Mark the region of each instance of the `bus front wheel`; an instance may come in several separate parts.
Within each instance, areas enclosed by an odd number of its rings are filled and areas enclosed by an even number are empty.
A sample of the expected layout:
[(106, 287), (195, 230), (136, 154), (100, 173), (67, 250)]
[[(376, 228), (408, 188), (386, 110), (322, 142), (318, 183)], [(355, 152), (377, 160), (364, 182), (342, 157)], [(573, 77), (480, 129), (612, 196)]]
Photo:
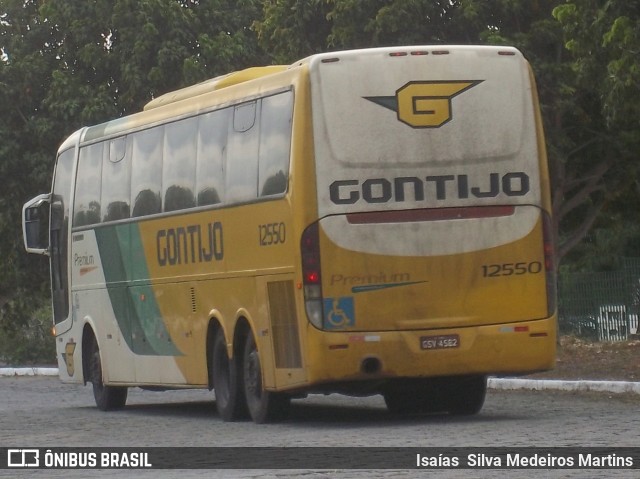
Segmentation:
[(218, 329), (215, 335), (212, 347), (211, 364), (212, 383), (215, 393), (216, 407), (222, 419), (226, 422), (246, 418), (246, 411), (240, 373), (241, 369), (236, 358), (229, 358), (224, 333), (222, 329)]
[(98, 409), (102, 411), (108, 411), (121, 409), (125, 406), (128, 392), (127, 387), (117, 387), (105, 385), (103, 381), (102, 368), (99, 347), (94, 337), (89, 352), (89, 362), (90, 368), (89, 379), (92, 383), (94, 398)]
[(247, 337), (244, 349), (243, 362), (244, 391), (249, 412), (254, 422), (260, 424), (280, 420), (287, 416), (290, 403), (290, 397), (281, 393), (276, 393), (265, 390), (263, 386), (261, 369), (260, 354), (253, 336), (250, 332)]

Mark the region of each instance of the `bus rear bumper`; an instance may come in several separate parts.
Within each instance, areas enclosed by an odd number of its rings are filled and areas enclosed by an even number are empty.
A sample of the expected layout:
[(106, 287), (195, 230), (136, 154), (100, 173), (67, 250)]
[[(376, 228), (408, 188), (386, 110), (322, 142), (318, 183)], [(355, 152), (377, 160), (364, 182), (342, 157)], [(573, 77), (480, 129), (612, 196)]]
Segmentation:
[(544, 319), (523, 322), (462, 328), (384, 332), (323, 332), (315, 330), (309, 332), (308, 385), (312, 387), (324, 383), (344, 383), (366, 381), (383, 381), (395, 378), (411, 378), (466, 375), (520, 375), (552, 369), (555, 365), (556, 347), (556, 316)]

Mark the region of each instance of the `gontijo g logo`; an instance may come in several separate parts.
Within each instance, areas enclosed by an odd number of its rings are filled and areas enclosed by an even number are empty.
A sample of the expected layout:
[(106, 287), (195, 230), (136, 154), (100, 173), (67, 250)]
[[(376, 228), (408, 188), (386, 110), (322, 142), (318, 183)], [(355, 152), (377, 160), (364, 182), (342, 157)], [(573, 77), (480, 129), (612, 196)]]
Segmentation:
[(452, 111), (451, 100), (455, 97), (481, 83), (484, 80), (472, 80), (468, 81), (415, 81), (409, 82), (396, 91), (396, 96), (363, 97), (368, 100), (396, 112), (398, 120), (414, 128), (438, 128), (450, 121), (452, 117)]

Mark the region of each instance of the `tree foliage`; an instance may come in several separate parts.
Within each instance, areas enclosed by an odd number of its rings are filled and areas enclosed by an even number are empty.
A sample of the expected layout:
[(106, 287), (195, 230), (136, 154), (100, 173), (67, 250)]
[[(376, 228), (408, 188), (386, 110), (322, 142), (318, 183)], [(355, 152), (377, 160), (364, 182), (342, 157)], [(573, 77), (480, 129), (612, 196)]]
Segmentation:
[[(618, 253), (630, 255), (637, 254), (640, 241), (637, 212), (640, 205), (640, 159), (638, 155), (640, 143), (640, 67), (637, 58), (640, 48), (640, 4), (619, 0), (600, 1), (588, 0), (573, 0), (562, 3), (554, 9), (553, 14), (563, 28), (570, 57), (574, 83), (572, 99), (580, 108), (579, 116), (565, 121), (564, 127), (573, 140), (574, 149), (564, 148), (564, 162), (558, 164), (561, 175), (567, 184), (589, 193), (584, 202), (577, 201), (582, 198), (577, 194), (574, 200), (556, 195), (555, 202), (564, 214), (575, 211), (574, 218), (580, 218), (580, 211), (587, 220), (580, 225), (573, 224), (580, 234), (575, 234), (567, 242), (566, 253), (595, 225), (600, 230), (617, 231)], [(607, 232), (602, 231), (593, 235), (589, 243), (577, 249), (582, 252), (591, 250), (591, 255), (601, 259), (603, 251), (599, 251), (597, 238), (608, 237)], [(570, 229), (566, 226), (563, 233), (568, 236)]]
[(259, 0), (0, 0), (0, 160), (0, 177), (4, 186), (0, 192), (0, 334), (15, 337), (34, 323), (34, 312), (49, 301), (46, 260), (24, 254), (21, 235), (21, 206), (25, 201), (39, 193), (49, 191), (55, 151), (65, 136), (81, 126), (100, 122), (136, 111), (156, 95), (237, 69), (270, 61), (259, 46), (251, 25), (261, 11)]
[[(640, 192), (639, 175), (640, 119), (640, 2), (619, 0), (296, 0), (0, 0), (0, 175), (3, 187), (0, 191), (0, 331), (25, 323), (48, 300), (46, 261), (23, 253), (19, 210), (26, 199), (49, 189), (55, 150), (64, 137), (82, 125), (93, 124), (137, 111), (150, 99), (165, 92), (244, 67), (272, 63), (289, 63), (319, 51), (407, 44), (509, 44), (520, 48), (532, 64), (538, 81), (553, 181), (553, 199), (560, 254), (581, 265), (584, 256), (601, 256), (598, 248), (616, 248), (621, 255), (638, 252)], [(590, 232), (594, 232), (587, 243), (581, 240)]]
[(0, 66), (0, 174), (2, 185), (0, 192), (0, 281), (0, 305), (3, 318), (9, 318), (5, 323), (10, 327), (25, 321), (26, 312), (37, 306), (46, 303), (48, 296), (46, 292), (46, 264), (41, 261), (35, 261), (24, 254), (21, 235), (21, 205), (29, 196), (32, 191), (47, 191), (51, 173), (51, 149), (63, 134), (63, 127), (47, 116), (42, 104), (50, 84), (49, 79), (54, 60), (45, 55), (41, 48), (46, 42), (48, 26), (39, 18), (36, 3), (11, 0), (3, 3), (0, 18), (0, 47), (3, 51)]
[[(308, 2), (300, 0), (273, 0), (264, 2), (264, 19), (255, 25), (261, 42), (283, 63), (319, 51), (370, 46), (409, 44), (472, 43), (508, 44), (518, 47), (531, 62), (536, 75), (546, 132), (553, 187), (554, 219), (559, 258), (563, 258), (579, 244), (594, 227), (617, 228), (629, 235), (629, 243), (639, 240), (635, 233), (638, 217), (620, 213), (637, 211), (640, 189), (638, 178), (639, 91), (639, 3), (620, 0), (455, 0), (448, 1), (386, 0), (363, 2), (355, 0), (331, 0)], [(307, 29), (307, 25), (319, 25), (326, 35)], [(624, 248), (620, 253), (630, 254), (634, 248)], [(293, 14), (304, 10), (304, 15)]]

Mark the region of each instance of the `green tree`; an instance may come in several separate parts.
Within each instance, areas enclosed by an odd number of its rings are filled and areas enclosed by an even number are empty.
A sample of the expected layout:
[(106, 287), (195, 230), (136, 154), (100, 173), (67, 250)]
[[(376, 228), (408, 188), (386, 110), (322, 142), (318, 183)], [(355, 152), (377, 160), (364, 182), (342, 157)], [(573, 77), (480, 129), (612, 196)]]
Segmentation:
[(287, 64), (315, 53), (319, 53), (328, 50), (327, 39), (330, 33), (331, 24), (326, 16), (330, 13), (329, 0), (310, 0), (306, 1), (292, 0), (262, 0), (262, 16), (254, 21), (253, 26), (264, 49), (269, 52), (276, 63)]
[(51, 0), (43, 3), (40, 13), (52, 27), (52, 49), (60, 60), (54, 74), (55, 82), (51, 91), (51, 106), (63, 109), (73, 107), (66, 100), (75, 96), (81, 99), (76, 106), (81, 112), (71, 111), (71, 115), (80, 116), (83, 124), (91, 123), (140, 110), (148, 100), (165, 92), (252, 65), (264, 63), (268, 60), (258, 46), (256, 37), (249, 27), (259, 13), (259, 1), (253, 0), (236, 2), (229, 0), (98, 0), (90, 2), (79, 0)]
[(254, 24), (262, 45), (279, 63), (289, 63), (311, 54), (333, 50), (410, 44), (441, 43), (457, 35), (465, 39), (466, 34), (461, 22), (456, 23), (451, 20), (459, 7), (455, 1), (377, 0), (364, 2), (359, 0), (264, 0), (263, 5), (263, 18)]
[[(563, 258), (581, 242), (599, 220), (605, 225), (619, 216), (617, 212), (622, 196), (635, 205), (639, 194), (637, 164), (632, 153), (637, 150), (638, 122), (628, 121), (638, 117), (638, 31), (638, 2), (586, 0), (464, 0), (442, 1), (408, 0), (380, 0), (368, 2), (353, 0), (332, 0), (308, 2), (302, 0), (264, 1), (264, 19), (255, 24), (262, 46), (281, 62), (291, 62), (297, 57), (324, 50), (407, 44), (475, 43), (506, 44), (518, 47), (531, 62), (536, 76), (544, 121), (553, 188), (554, 219), (559, 258)], [(318, 25), (317, 29), (309, 29), (308, 25)]]
[[(571, 53), (573, 72), (575, 76), (575, 102), (582, 106), (582, 114), (573, 120), (573, 149), (566, 149), (561, 172), (566, 183), (582, 186), (582, 192), (589, 192), (588, 201), (562, 201), (556, 197), (565, 213), (575, 211), (585, 219), (582, 223), (572, 225), (581, 233), (586, 234), (593, 225), (615, 231), (637, 241), (639, 220), (637, 212), (640, 205), (640, 163), (637, 152), (640, 148), (640, 65), (636, 57), (640, 51), (640, 3), (620, 0), (599, 1), (591, 0), (565, 1), (552, 12), (564, 29), (567, 50)], [(624, 254), (633, 254), (633, 247), (625, 246), (619, 251)], [(574, 235), (572, 240), (567, 241), (569, 247), (576, 245), (580, 235)]]
[[(338, 49), (407, 44), (483, 43), (510, 44), (520, 48), (533, 65), (540, 94), (553, 182), (553, 198), (560, 257), (573, 250), (572, 261), (585, 263), (580, 256), (598, 255), (597, 243), (632, 254), (640, 230), (637, 212), (640, 202), (637, 153), (640, 149), (640, 69), (637, 57), (640, 47), (640, 3), (619, 0), (277, 0), (0, 0), (0, 177), (3, 187), (0, 191), (0, 334), (22, 331), (42, 315), (34, 313), (48, 303), (47, 263), (23, 253), (20, 225), (20, 206), (33, 195), (49, 190), (55, 149), (65, 136), (82, 125), (93, 124), (137, 111), (150, 99), (168, 91), (251, 65), (290, 62), (314, 53)], [(580, 242), (595, 226), (597, 241)]]
[(57, 126), (43, 116), (43, 100), (46, 94), (47, 82), (42, 81), (52, 69), (53, 61), (45, 55), (41, 48), (47, 37), (47, 27), (37, 15), (37, 5), (33, 2), (12, 0), (2, 2), (0, 18), (0, 150), (0, 177), (2, 184), (0, 191), (0, 316), (2, 320), (0, 345), (5, 357), (11, 353), (21, 330), (40, 329), (34, 312), (48, 303), (48, 296), (45, 281), (47, 268), (45, 261), (32, 261), (24, 253), (21, 235), (21, 205), (33, 189), (48, 190), (52, 152), (49, 147), (55, 142)]
[[(26, 255), (22, 246), (21, 207), (24, 202), (39, 193), (49, 191), (55, 151), (66, 136), (83, 125), (94, 124), (140, 110), (147, 101), (165, 92), (234, 70), (269, 62), (250, 26), (259, 16), (261, 1), (254, 0), (0, 0), (0, 169), (1, 186), (0, 192), (0, 360), (8, 355), (6, 345), (19, 340), (20, 335), (41, 322), (42, 314), (36, 312), (49, 303), (47, 265), (45, 259)], [(28, 359), (24, 349), (17, 348), (23, 358)]]

